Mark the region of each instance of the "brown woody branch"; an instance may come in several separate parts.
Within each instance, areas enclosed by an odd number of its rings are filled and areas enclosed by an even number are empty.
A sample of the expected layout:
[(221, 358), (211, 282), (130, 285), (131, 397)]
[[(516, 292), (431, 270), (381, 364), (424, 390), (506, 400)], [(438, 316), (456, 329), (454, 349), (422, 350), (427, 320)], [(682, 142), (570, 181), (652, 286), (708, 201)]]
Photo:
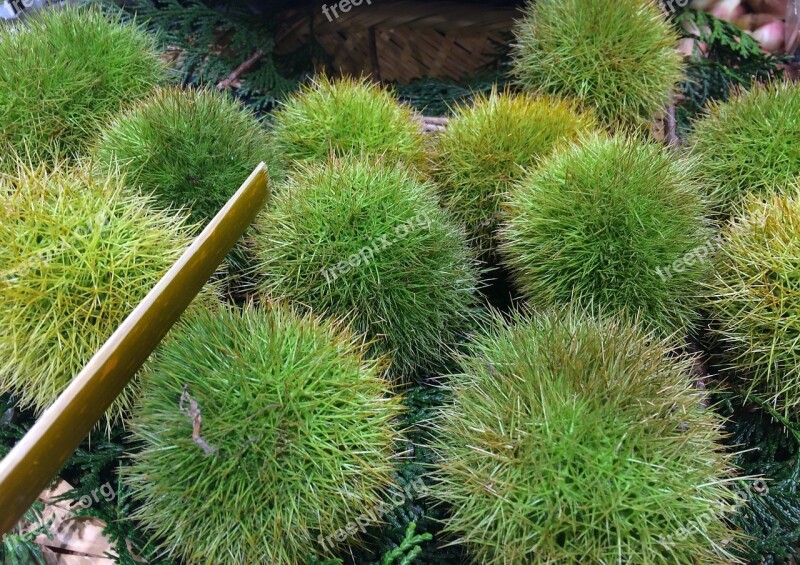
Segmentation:
[[(185, 384), (179, 401), (179, 410), (188, 417), (192, 422), (193, 429), (192, 436), (193, 441), (201, 447), (207, 455), (212, 455), (216, 453), (216, 449), (203, 439), (200, 435), (200, 431), (202, 424), (202, 415), (198, 403), (188, 394), (188, 384)], [(185, 407), (188, 401), (189, 407)]]
[(229, 88), (240, 76), (252, 68), (264, 55), (264, 50), (260, 47), (254, 54), (242, 63), (235, 69), (231, 72), (229, 76), (217, 84), (217, 89), (222, 90)]

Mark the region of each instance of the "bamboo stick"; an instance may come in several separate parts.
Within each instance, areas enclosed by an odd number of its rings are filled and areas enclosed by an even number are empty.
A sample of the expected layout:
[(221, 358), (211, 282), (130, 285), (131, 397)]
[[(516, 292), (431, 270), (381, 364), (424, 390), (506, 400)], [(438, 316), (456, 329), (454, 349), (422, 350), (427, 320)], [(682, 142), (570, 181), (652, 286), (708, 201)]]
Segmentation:
[(63, 465), (145, 361), (218, 267), (226, 255), (251, 223), (269, 196), (268, 171), (262, 162), (191, 245), (72, 381), (66, 389), (0, 463), (0, 533), (6, 533), (15, 525), (41, 492), (46, 489)]

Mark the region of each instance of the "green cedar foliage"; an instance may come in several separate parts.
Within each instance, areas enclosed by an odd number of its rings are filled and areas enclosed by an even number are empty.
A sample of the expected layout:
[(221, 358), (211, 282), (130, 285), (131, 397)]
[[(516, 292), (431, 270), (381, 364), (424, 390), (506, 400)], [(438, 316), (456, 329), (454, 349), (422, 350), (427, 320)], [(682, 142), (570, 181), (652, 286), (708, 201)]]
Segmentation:
[(221, 3), (210, 0), (132, 0), (124, 3), (127, 13), (147, 23), (153, 31), (157, 32), (163, 46), (178, 53), (175, 68), (183, 84), (214, 86), (229, 77), (238, 66), (261, 50), (262, 56), (254, 66), (240, 77), (241, 85), (235, 88), (236, 95), (246, 101), (256, 111), (270, 110), (279, 99), (296, 88), (303, 77), (324, 54), (313, 40), (298, 52), (281, 56), (275, 53), (275, 19), (272, 15), (283, 8), (294, 6), (293, 0), (277, 0), (270, 3), (268, 14), (255, 15), (244, 0), (237, 0)]
[(726, 101), (733, 87), (748, 87), (754, 82), (765, 82), (782, 78), (782, 73), (779, 65), (785, 58), (763, 53), (756, 40), (736, 25), (713, 16), (705, 11), (689, 9), (680, 9), (675, 12), (673, 20), (683, 38), (693, 39), (706, 45), (706, 55), (696, 48), (689, 58), (686, 67), (686, 77), (680, 86), (681, 97), (676, 107), (677, 133), (683, 138), (692, 127), (694, 121), (705, 109), (709, 101)]
[(760, 476), (763, 480), (751, 487), (747, 505), (739, 509), (732, 522), (750, 538), (743, 540), (740, 556), (750, 562), (774, 565), (796, 562), (800, 556), (800, 423), (788, 421), (771, 409), (763, 402), (761, 407), (750, 405), (744, 407), (736, 397), (726, 395), (720, 404), (722, 413), (730, 418), (727, 424), (727, 430), (730, 435), (728, 443), (741, 452), (734, 461), (743, 476)]

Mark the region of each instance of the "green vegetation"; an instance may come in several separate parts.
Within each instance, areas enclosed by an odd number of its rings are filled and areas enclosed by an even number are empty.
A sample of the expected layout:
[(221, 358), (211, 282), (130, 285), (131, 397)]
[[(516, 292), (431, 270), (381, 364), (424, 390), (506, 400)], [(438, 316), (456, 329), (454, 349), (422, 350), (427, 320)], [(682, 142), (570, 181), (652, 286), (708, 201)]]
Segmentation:
[[(400, 414), (400, 402), (383, 376), (381, 363), (364, 358), (364, 342), (335, 323), (296, 313), (287, 307), (271, 304), (260, 310), (248, 305), (241, 311), (200, 312), (182, 322), (170, 341), (161, 348), (145, 376), (144, 392), (130, 429), (142, 449), (133, 455), (133, 464), (124, 470), (124, 481), (143, 504), (133, 515), (161, 542), (162, 549), (189, 562), (303, 564), (310, 552), (331, 558), (339, 530), (371, 513), (391, 484), (398, 438), (394, 423)], [(354, 544), (357, 530), (346, 535)]]
[(0, 172), (16, 172), (16, 154), (35, 167), (41, 162), (52, 163), (84, 152), (91, 137), (101, 123), (125, 105), (148, 94), (166, 75), (151, 37), (132, 23), (122, 23), (118, 17), (110, 18), (98, 9), (69, 7), (64, 9), (41, 11), (19, 23), (0, 23), (0, 51), (3, 55), (3, 62), (0, 66)]
[(268, 163), (272, 180), (279, 180), (281, 173), (273, 157), (270, 137), (250, 110), (224, 95), (208, 90), (165, 88), (139, 103), (126, 112), (115, 117), (100, 133), (96, 149), (98, 164), (105, 174), (112, 173), (120, 167), (125, 169), (131, 184), (154, 196), (157, 203), (161, 208), (174, 207), (190, 209), (192, 222), (205, 223), (217, 213), (261, 161)]
[(727, 542), (738, 537), (724, 522), (737, 500), (728, 485), (731, 457), (722, 453), (723, 418), (703, 406), (704, 392), (694, 386), (691, 358), (676, 356), (668, 344), (621, 320), (596, 321), (574, 312), (541, 314), (528, 321), (517, 315), (511, 323), (498, 319), (461, 359), (461, 373), (449, 377), (453, 400), (434, 421), (439, 436), (435, 444), (441, 459), (432, 493), (452, 508), (446, 529), (471, 551), (475, 562), (484, 564), (574, 562), (683, 564), (721, 562), (732, 557)]
[[(0, 177), (0, 362), (0, 392), (15, 394), (20, 407), (32, 407), (38, 415), (50, 405), (189, 245), (191, 233), (185, 215), (152, 211), (152, 199), (126, 192), (124, 176), (93, 177), (87, 168), (50, 170), (43, 164), (37, 169), (26, 170), (14, 183)], [(137, 386), (131, 385), (125, 389), (107, 415), (109, 424), (119, 420), (135, 397)]]
[(568, 103), (552, 98), (492, 92), (489, 96), (478, 95), (472, 104), (458, 105), (445, 131), (435, 138), (430, 170), (439, 190), (442, 203), (467, 230), (483, 254), (493, 253), (496, 245), (495, 233), (500, 221), (501, 203), (514, 182), (522, 178), (527, 168), (533, 167), (559, 146), (576, 139), (580, 133), (595, 127), (594, 119), (589, 115), (577, 111)]
[(676, 101), (677, 134), (683, 139), (692, 128), (695, 120), (705, 112), (710, 101), (725, 101), (737, 87), (749, 88), (753, 83), (763, 83), (773, 80), (780, 80), (783, 75), (781, 64), (785, 58), (762, 52), (758, 42), (744, 30), (733, 23), (717, 18), (705, 11), (678, 7), (673, 20), (674, 24), (680, 31), (683, 38), (694, 40), (694, 48), (687, 60), (685, 80), (680, 85), (680, 96)]
[(440, 210), (430, 185), (421, 182), (413, 171), (404, 167), (353, 157), (308, 166), (294, 173), (266, 210), (258, 217), (253, 242), (260, 291), (268, 296), (306, 305), (315, 311), (346, 317), (355, 329), (374, 341), (372, 352), (393, 356), (392, 374), (413, 377), (416, 370), (437, 366), (446, 353), (471, 327), (477, 282), (473, 259), (462, 231)]
[(275, 141), (281, 156), (290, 164), (324, 160), (333, 155), (340, 157), (353, 153), (359, 153), (365, 156), (403, 161), (410, 165), (423, 165), (425, 140), (422, 133), (422, 126), (410, 109), (399, 104), (391, 92), (364, 79), (346, 78), (335, 80), (322, 76), (316, 78), (298, 92), (288, 97), (273, 115)]
[(755, 86), (749, 91), (741, 91), (725, 103), (712, 103), (707, 117), (696, 123), (694, 134), (689, 138), (700, 161), (700, 167), (707, 189), (716, 201), (716, 211), (723, 216), (734, 214), (737, 206), (749, 192), (760, 193), (789, 186), (800, 173), (800, 87), (787, 82), (779, 82), (764, 86)]
[(592, 311), (642, 316), (642, 321), (666, 334), (686, 334), (698, 318), (697, 309), (709, 263), (701, 258), (712, 235), (704, 223), (705, 204), (694, 178), (693, 161), (677, 157), (662, 145), (637, 138), (611, 137), (595, 135), (558, 152), (514, 187), (508, 200), (506, 225), (501, 229), (501, 255), (512, 270), (518, 286), (534, 306), (559, 306), (572, 301)]
[(796, 187), (781, 197), (775, 193), (764, 196), (751, 195), (746, 201), (742, 214), (723, 229), (715, 264), (715, 270), (709, 286), (709, 307), (714, 323), (712, 327), (724, 349), (725, 367), (733, 372), (746, 397), (752, 394), (764, 397), (768, 404), (795, 413), (800, 406), (800, 188)]
[(537, 0), (527, 5), (525, 16), (517, 25), (514, 55), (514, 75), (523, 87), (532, 91), (576, 99), (595, 111), (603, 123), (613, 127), (638, 127), (646, 124), (658, 113), (665, 109), (683, 76), (683, 65), (680, 54), (676, 50), (678, 35), (656, 2), (649, 0)]

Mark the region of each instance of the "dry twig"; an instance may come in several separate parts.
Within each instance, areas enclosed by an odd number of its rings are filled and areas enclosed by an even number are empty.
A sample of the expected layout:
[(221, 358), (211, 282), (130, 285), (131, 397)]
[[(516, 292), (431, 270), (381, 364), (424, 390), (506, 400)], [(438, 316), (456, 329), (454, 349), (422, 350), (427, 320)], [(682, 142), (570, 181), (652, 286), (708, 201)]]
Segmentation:
[(242, 63), (228, 75), (229, 76), (217, 84), (217, 89), (222, 90), (229, 88), (241, 75), (251, 69), (264, 55), (264, 50), (260, 47), (253, 55)]
[[(200, 430), (202, 423), (202, 415), (198, 404), (188, 393), (188, 384), (185, 384), (179, 402), (179, 409), (184, 414), (192, 421), (193, 428), (192, 437), (193, 441), (199, 445), (204, 450), (207, 455), (212, 455), (216, 453), (216, 449), (205, 441), (200, 435)], [(189, 405), (188, 410), (186, 406), (187, 401)]]

